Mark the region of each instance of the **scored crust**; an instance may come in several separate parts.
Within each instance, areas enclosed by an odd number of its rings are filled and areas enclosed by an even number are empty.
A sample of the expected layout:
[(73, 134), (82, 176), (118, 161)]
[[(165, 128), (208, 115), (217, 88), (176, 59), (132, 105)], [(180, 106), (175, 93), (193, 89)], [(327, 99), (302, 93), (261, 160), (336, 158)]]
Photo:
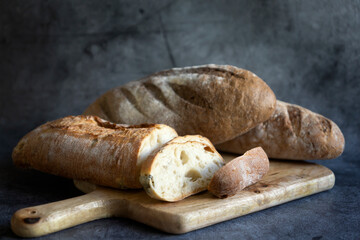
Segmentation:
[(331, 120), (300, 106), (283, 102), (278, 100), (275, 111), (271, 117), (266, 121), (260, 124), (248, 132), (234, 139), (216, 146), (217, 150), (234, 153), (241, 154), (250, 149), (258, 146), (262, 147), (270, 158), (297, 160), (328, 159), (335, 158), (341, 155), (344, 149), (345, 142), (343, 134), (337, 125)]
[(127, 125), (114, 124), (98, 117), (88, 116), (70, 116), (43, 124), (23, 137), (13, 151), (12, 157), (15, 164), (19, 166), (32, 168), (52, 174), (70, 178), (88, 181), (95, 184), (118, 188), (141, 188), (138, 178), (139, 178), (141, 165), (150, 153), (178, 135), (175, 130), (165, 125), (157, 124)]
[(130, 124), (151, 123), (159, 123), (166, 124), (174, 128), (180, 135), (197, 134), (207, 137), (215, 144), (227, 141), (249, 130), (269, 118), (275, 109), (276, 97), (267, 84), (252, 72), (242, 69), (227, 65), (212, 65), (207, 65), (172, 69), (153, 74), (138, 81), (130, 82), (123, 86), (112, 89), (100, 97), (85, 110), (84, 114), (96, 115), (113, 122)]
[(165, 145), (157, 152), (150, 156), (144, 163), (141, 170), (140, 181), (149, 196), (156, 199), (172, 202), (181, 200), (189, 196), (205, 190), (213, 175), (216, 171), (224, 165), (224, 161), (220, 154), (215, 149), (213, 146), (206, 144), (208, 140), (199, 138), (196, 136), (177, 137)]

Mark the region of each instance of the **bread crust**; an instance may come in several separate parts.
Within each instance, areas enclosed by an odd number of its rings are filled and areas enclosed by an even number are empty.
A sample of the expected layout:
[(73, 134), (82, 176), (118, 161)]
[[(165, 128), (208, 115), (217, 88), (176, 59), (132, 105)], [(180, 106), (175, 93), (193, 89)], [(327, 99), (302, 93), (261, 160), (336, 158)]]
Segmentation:
[(204, 137), (200, 135), (186, 135), (184, 136), (180, 136), (176, 137), (167, 143), (167, 144), (176, 143), (181, 143), (189, 141), (195, 142), (199, 142), (207, 145), (213, 152), (218, 154), (221, 156), (217, 151), (215, 147), (208, 138)]
[(335, 158), (341, 155), (344, 149), (345, 142), (343, 134), (337, 125), (331, 120), (300, 106), (283, 102), (278, 100), (274, 114), (266, 121), (260, 124), (248, 132), (234, 139), (216, 146), (217, 150), (234, 153), (241, 154), (250, 149), (257, 146), (261, 146), (270, 158), (297, 160), (330, 159)]
[(156, 73), (140, 80), (131, 82), (123, 86), (112, 89), (100, 97), (85, 110), (84, 114), (96, 115), (113, 122), (130, 124), (151, 123), (159, 123), (166, 124), (174, 128), (180, 135), (197, 134), (207, 137), (214, 145), (232, 139), (241, 134), (246, 132), (260, 123), (268, 119), (275, 109), (276, 98), (273, 92), (266, 83), (250, 71), (227, 65), (212, 65), (207, 65), (172, 69)]
[[(143, 140), (157, 128), (165, 126), (159, 124), (127, 125), (114, 124), (98, 117), (90, 116), (70, 116), (43, 124), (23, 137), (14, 149), (12, 156), (14, 163), (18, 166), (32, 168), (45, 172), (69, 178), (84, 180), (95, 184), (118, 188), (140, 188), (142, 187), (138, 179), (140, 174), (137, 165), (138, 156), (143, 143)], [(166, 126), (168, 128), (176, 134), (174, 130)]]
[(238, 157), (234, 159), (229, 162), (215, 173), (209, 184), (208, 189), (211, 193), (220, 198), (224, 198), (232, 196), (244, 189), (244, 188), (253, 184), (260, 180), (269, 170), (269, 161), (267, 155), (261, 147), (257, 147), (252, 149), (248, 151), (242, 156)]

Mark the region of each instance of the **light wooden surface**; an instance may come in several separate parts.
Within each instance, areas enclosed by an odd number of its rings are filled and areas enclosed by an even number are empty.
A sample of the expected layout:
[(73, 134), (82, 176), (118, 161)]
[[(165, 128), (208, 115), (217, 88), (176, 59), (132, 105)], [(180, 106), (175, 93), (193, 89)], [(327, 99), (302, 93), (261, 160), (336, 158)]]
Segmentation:
[[(75, 186), (87, 194), (75, 198), (19, 210), (13, 216), (11, 222), (12, 230), (18, 235), (24, 237), (35, 237), (44, 235), (97, 219), (115, 216), (129, 218), (167, 232), (179, 234), (208, 226), (290, 201), (332, 188), (335, 181), (335, 177), (332, 171), (323, 166), (306, 162), (282, 161), (271, 161), (269, 173), (260, 182), (245, 189), (241, 193), (226, 199), (219, 199), (213, 196), (208, 192), (204, 192), (175, 203), (163, 202), (149, 198), (143, 190), (130, 190), (124, 191), (94, 186), (85, 182), (75, 181)], [(233, 155), (224, 155), (226, 160), (233, 159)]]

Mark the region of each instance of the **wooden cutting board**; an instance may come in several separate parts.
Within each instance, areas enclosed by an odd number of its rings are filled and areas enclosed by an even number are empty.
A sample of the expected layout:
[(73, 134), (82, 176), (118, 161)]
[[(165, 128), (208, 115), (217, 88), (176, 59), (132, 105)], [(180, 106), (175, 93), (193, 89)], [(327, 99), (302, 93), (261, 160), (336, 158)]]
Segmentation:
[[(117, 190), (93, 185), (85, 182), (75, 181), (76, 187), (87, 194), (78, 197), (38, 206), (21, 209), (14, 214), (11, 220), (11, 225), (13, 232), (22, 237), (35, 237), (48, 234), (97, 219), (111, 217), (123, 217), (131, 219), (170, 233), (181, 234), (264, 209), (329, 189), (333, 188), (335, 177), (332, 171), (321, 165), (299, 161), (270, 161), (270, 172), (259, 182), (247, 188), (237, 195), (224, 199), (218, 199), (208, 192), (204, 192), (175, 203), (169, 203), (151, 199), (143, 190)], [(228, 161), (237, 156), (224, 154), (224, 159)]]

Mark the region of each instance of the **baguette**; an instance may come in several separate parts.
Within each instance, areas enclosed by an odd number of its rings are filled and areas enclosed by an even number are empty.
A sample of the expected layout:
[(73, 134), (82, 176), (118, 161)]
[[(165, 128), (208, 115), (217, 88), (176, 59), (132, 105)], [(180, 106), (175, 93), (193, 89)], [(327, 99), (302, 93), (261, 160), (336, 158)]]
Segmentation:
[(211, 179), (214, 173), (224, 165), (224, 161), (220, 154), (215, 149), (209, 140), (200, 136), (186, 136), (175, 138), (162, 147), (158, 152), (154, 152), (144, 163), (141, 170), (140, 181), (149, 196), (159, 200), (173, 202), (181, 200), (189, 196), (205, 190)]
[(217, 149), (222, 151), (241, 154), (250, 149), (260, 145), (263, 148), (270, 158), (297, 160), (330, 159), (335, 158), (342, 154), (345, 142), (343, 134), (337, 125), (332, 121), (318, 114), (297, 105), (286, 103), (278, 100), (275, 111), (270, 119), (260, 124), (245, 134), (222, 144), (216, 146)]
[(220, 198), (224, 198), (232, 196), (236, 194), (242, 190), (246, 187), (251, 185), (257, 182), (268, 172), (269, 168), (269, 161), (267, 155), (261, 147), (257, 147), (248, 151), (242, 156), (236, 158), (232, 160), (219, 170), (215, 173), (208, 187), (208, 189), (211, 193)]
[(114, 124), (96, 117), (90, 116), (71, 116), (53, 121), (40, 126), (23, 137), (13, 151), (12, 157), (15, 164), (22, 167), (33, 168), (45, 172), (69, 178), (83, 180), (100, 185), (117, 188), (141, 188), (142, 186), (139, 181), (140, 171), (143, 161), (154, 151), (170, 140), (177, 136), (175, 130), (165, 125), (158, 124), (150, 125), (136, 125), (132, 126), (126, 125)]
[(199, 134), (210, 139), (212, 143), (217, 144), (232, 139), (241, 134), (246, 132), (260, 123), (268, 119), (275, 109), (276, 99), (274, 94), (266, 83), (250, 71), (226, 65), (205, 65), (199, 66), (171, 69), (156, 73), (140, 80), (131, 82), (123, 86), (112, 89), (100, 97), (85, 110), (84, 115), (95, 115), (112, 122), (129, 124), (152, 123), (159, 123), (166, 124), (174, 128), (180, 135)]

